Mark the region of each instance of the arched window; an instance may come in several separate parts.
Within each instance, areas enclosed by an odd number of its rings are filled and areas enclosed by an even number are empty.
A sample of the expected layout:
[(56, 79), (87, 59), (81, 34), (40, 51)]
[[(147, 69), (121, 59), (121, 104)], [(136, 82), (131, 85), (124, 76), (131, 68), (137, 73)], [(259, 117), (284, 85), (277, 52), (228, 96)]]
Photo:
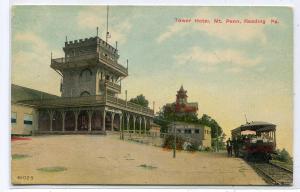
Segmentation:
[(80, 74), (80, 79), (83, 81), (90, 81), (91, 80), (92, 72), (91, 70), (87, 68), (88, 69), (83, 69)]
[(84, 91), (79, 95), (82, 96), (90, 96), (90, 93), (88, 91)]

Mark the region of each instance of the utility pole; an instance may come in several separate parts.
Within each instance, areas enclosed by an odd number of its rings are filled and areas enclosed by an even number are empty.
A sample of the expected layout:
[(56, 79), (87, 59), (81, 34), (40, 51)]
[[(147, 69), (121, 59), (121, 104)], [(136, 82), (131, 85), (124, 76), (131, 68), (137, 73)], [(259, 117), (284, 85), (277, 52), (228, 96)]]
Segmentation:
[(127, 105), (127, 90), (125, 90), (125, 95), (126, 107)]
[(216, 137), (217, 135), (216, 140), (216, 152), (219, 152), (219, 143), (218, 145), (219, 141), (218, 143), (219, 138), (218, 140), (219, 136), (218, 135), (218, 128), (217, 126), (216, 133)]
[(173, 120), (173, 125), (174, 137), (173, 150), (173, 158), (176, 158), (176, 128), (175, 123)]
[[(123, 140), (124, 140), (124, 123), (123, 118), (120, 118), (121, 122), (121, 132), (120, 139)], [(122, 115), (122, 117), (123, 117), (123, 116)]]

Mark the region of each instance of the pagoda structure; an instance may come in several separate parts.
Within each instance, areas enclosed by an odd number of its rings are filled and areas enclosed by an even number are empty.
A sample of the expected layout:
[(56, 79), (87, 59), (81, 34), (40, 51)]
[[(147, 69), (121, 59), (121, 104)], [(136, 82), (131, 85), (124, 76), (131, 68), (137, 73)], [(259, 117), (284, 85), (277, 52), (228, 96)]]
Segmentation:
[(168, 112), (172, 112), (176, 114), (174, 115), (181, 116), (191, 114), (196, 114), (198, 110), (198, 103), (196, 102), (189, 103), (187, 99), (188, 98), (186, 89), (185, 91), (182, 85), (176, 94), (176, 100), (174, 103), (170, 103), (166, 104), (165, 109)]

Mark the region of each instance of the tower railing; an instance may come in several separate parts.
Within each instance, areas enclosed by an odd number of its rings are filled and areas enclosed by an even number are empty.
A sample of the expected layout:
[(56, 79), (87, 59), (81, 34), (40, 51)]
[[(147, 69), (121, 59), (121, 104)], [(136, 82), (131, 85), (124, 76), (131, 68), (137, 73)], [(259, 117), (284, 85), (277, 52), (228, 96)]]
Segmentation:
[(54, 67), (62, 67), (62, 65), (68, 63), (81, 61), (94, 59), (103, 63), (108, 66), (112, 67), (117, 70), (124, 74), (128, 75), (128, 69), (123, 66), (120, 64), (115, 60), (113, 60), (107, 56), (97, 53), (87, 53), (85, 54), (78, 55), (76, 56), (64, 57), (51, 59), (51, 66)]
[(116, 61), (114, 61), (110, 59), (107, 57), (103, 56), (99, 56), (99, 61), (100, 61), (115, 68), (123, 73), (128, 74), (128, 69), (121, 65)]
[(104, 79), (100, 81), (101, 84), (114, 91), (115, 92), (120, 93), (121, 91), (121, 85), (119, 85), (110, 81), (106, 80), (105, 81)]
[(86, 53), (88, 54), (83, 54), (75, 56), (65, 57), (58, 58), (52, 59), (51, 60), (51, 64), (64, 64), (70, 62), (82, 61), (83, 60), (96, 59), (98, 58), (98, 54), (94, 53)]

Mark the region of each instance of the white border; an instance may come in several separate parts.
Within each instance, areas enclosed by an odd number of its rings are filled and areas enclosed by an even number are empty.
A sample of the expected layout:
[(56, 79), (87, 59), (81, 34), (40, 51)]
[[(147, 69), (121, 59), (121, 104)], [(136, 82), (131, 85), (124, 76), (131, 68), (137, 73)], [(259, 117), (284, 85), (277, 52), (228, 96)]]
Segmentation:
[[(1, 99), (0, 112), (1, 116), (0, 123), (0, 140), (1, 152), (0, 156), (1, 160), (0, 175), (0, 191), (23, 189), (22, 191), (32, 191), (33, 188), (42, 191), (56, 188), (58, 191), (62, 191), (67, 188), (79, 188), (79, 191), (86, 191), (86, 188), (101, 188), (105, 191), (110, 190), (102, 188), (110, 188), (115, 190), (118, 188), (128, 188), (122, 190), (127, 192), (131, 188), (137, 188), (131, 191), (138, 191), (142, 188), (147, 188), (151, 191), (159, 189), (168, 189), (166, 191), (173, 191), (177, 188), (184, 188), (179, 191), (192, 191), (196, 189), (203, 191), (212, 191), (237, 191), (235, 190), (251, 191), (276, 189), (276, 191), (281, 189), (288, 190), (293, 190), (300, 189), (300, 142), (297, 137), (300, 133), (300, 118), (296, 118), (300, 115), (300, 104), (299, 100), (300, 88), (300, 74), (299, 58), (300, 52), (299, 43), (300, 25), (299, 21), (300, 15), (300, 1), (294, 0), (250, 0), (246, 1), (238, 0), (234, 0), (230, 1), (226, 0), (216, 0), (212, 1), (206, 0), (202, 0), (201, 3), (194, 0), (162, 0), (158, 1), (154, 0), (141, 1), (135, 0), (128, 0), (124, 1), (118, 0), (50, 0), (14, 0), (10, 1), (6, 0), (1, 0), (0, 3), (0, 59), (0, 95)], [(66, 186), (25, 186), (19, 187), (11, 186), (10, 181), (10, 136), (9, 132), (10, 128), (9, 124), (10, 116), (10, 20), (11, 6), (16, 4), (21, 5), (30, 5), (34, 4), (39, 5), (98, 5), (102, 4), (119, 5), (181, 5), (232, 6), (289, 6), (294, 8), (294, 78), (294, 93), (295, 97), (294, 102), (294, 170), (294, 186), (289, 188), (263, 187), (219, 187), (215, 186), (211, 187), (149, 187), (128, 187), (124, 186), (116, 187), (94, 186), (80, 186), (76, 185)]]

